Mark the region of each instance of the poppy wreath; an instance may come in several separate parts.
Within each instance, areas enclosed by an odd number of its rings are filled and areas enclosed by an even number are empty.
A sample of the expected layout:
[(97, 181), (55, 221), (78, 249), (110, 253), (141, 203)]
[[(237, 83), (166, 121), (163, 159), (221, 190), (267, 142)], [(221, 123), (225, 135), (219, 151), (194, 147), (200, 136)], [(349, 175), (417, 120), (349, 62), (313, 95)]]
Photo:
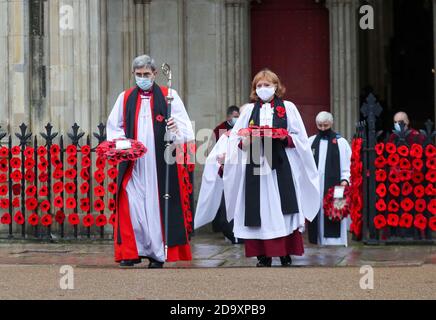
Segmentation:
[[(112, 141), (105, 141), (100, 144), (96, 149), (96, 151), (98, 158), (111, 159), (117, 163), (128, 160), (135, 160), (142, 157), (147, 151), (147, 149), (140, 141), (129, 139), (116, 139)], [(116, 142), (120, 140), (127, 140), (131, 143), (131, 148), (127, 149), (116, 149)]]
[(412, 214), (408, 213), (403, 213), (401, 216), (399, 223), (399, 227), (406, 228), (411, 228), (411, 227), (413, 223), (413, 218)]
[(376, 194), (381, 198), (385, 197), (387, 193), (387, 189), (385, 184), (381, 183), (377, 186), (376, 190)]
[[(361, 158), (361, 152), (363, 139), (359, 138), (355, 138), (352, 142), (351, 149), (352, 147), (351, 164), (350, 168), (351, 174), (350, 180), (351, 184), (351, 196), (352, 200), (351, 204), (350, 213), (351, 220), (350, 231), (355, 235), (357, 239), (360, 239), (362, 234), (362, 215), (361, 213), (363, 201), (362, 200), (362, 184), (363, 180), (362, 175), (363, 166)], [(380, 169), (376, 171), (376, 179), (378, 176), (378, 182), (382, 182), (386, 181), (387, 175), (385, 171)]]
[(427, 206), (427, 210), (433, 215), (436, 215), (436, 199), (431, 199), (428, 204)]
[(425, 154), (426, 158), (432, 158), (436, 157), (436, 147), (434, 145), (430, 144), (426, 146), (425, 150)]
[(82, 219), (82, 222), (83, 226), (87, 227), (91, 227), (94, 223), (94, 217), (90, 214), (85, 215)]
[(80, 222), (80, 221), (79, 217), (77, 213), (71, 213), (70, 215), (69, 213), (68, 220), (69, 224), (75, 226), (79, 224)]
[(427, 205), (425, 200), (423, 199), (417, 199), (415, 202), (415, 208), (416, 212), (421, 213), (423, 213), (426, 209)]
[(387, 144), (386, 142), (385, 148), (386, 152), (390, 154), (392, 154), (396, 153), (396, 147), (394, 143), (388, 142)]
[(387, 217), (387, 225), (391, 226), (392, 227), (397, 227), (399, 223), (400, 218), (397, 214), (393, 213), (389, 213)]
[(423, 214), (419, 213), (420, 214), (416, 214), (414, 220), (414, 225), (417, 229), (421, 230), (425, 230), (427, 226), (427, 219)]
[(96, 221), (96, 226), (98, 227), (102, 227), (106, 225), (107, 223), (107, 219), (105, 215), (103, 214), (101, 214), (97, 216)]
[(390, 212), (394, 212), (395, 213), (399, 211), (400, 207), (399, 203), (394, 199), (393, 199), (389, 201), (387, 210)]
[(109, 224), (110, 224), (114, 227), (115, 227), (116, 221), (116, 214), (114, 213), (112, 214), (111, 215), (109, 219)]
[(426, 166), (427, 168), (432, 170), (436, 170), (436, 158), (430, 158), (426, 160)]
[(280, 139), (288, 136), (289, 134), (287, 130), (283, 128), (275, 128), (268, 126), (259, 126), (251, 125), (247, 128), (243, 128), (238, 131), (238, 136), (245, 137), (268, 137), (274, 139)]
[(65, 215), (63, 211), (57, 211), (55, 215), (55, 221), (59, 224), (63, 224), (65, 220)]
[(399, 196), (401, 192), (401, 191), (398, 185), (396, 184), (390, 184), (389, 187), (389, 192), (392, 196), (396, 197), (400, 197)]
[(433, 217), (429, 218), (429, 227), (432, 231), (436, 231), (436, 217)]
[(384, 143), (380, 142), (382, 143), (377, 143), (375, 146), (375, 150), (377, 155), (379, 156), (383, 155), (384, 149)]
[(417, 144), (413, 144), (411, 147), (410, 151), (410, 155), (411, 157), (421, 159), (423, 155), (423, 147), (421, 145)]
[[(344, 197), (341, 199), (334, 199), (334, 193), (335, 187), (331, 187), (328, 191), (323, 200), (324, 215), (331, 221), (340, 221), (349, 215), (350, 211), (351, 201), (350, 187), (345, 187), (344, 193)], [(386, 195), (386, 187), (382, 184), (381, 184), (384, 188), (385, 193)]]
[(383, 214), (379, 214), (375, 216), (373, 221), (376, 229), (381, 229), (385, 227), (387, 223), (386, 219)]
[(41, 218), (41, 224), (46, 227), (50, 226), (51, 225), (52, 225), (53, 220), (52, 215), (48, 214), (44, 214)]
[(398, 147), (397, 148), (397, 152), (400, 156), (405, 157), (407, 157), (409, 154), (409, 149), (406, 145), (402, 145)]
[(402, 200), (400, 204), (401, 207), (404, 212), (410, 212), (414, 207), (414, 203), (410, 198), (406, 198)]
[(29, 215), (28, 219), (28, 223), (33, 226), (34, 226), (38, 225), (39, 221), (39, 216), (35, 213), (31, 213), (33, 214)]
[(25, 221), (25, 219), (22, 213), (20, 212), (22, 211), (17, 211), (14, 216), (14, 219), (15, 223), (19, 225), (23, 225)]
[(11, 224), (12, 221), (11, 216), (9, 213), (4, 213), (1, 218), (0, 221), (3, 224), (7, 225)]

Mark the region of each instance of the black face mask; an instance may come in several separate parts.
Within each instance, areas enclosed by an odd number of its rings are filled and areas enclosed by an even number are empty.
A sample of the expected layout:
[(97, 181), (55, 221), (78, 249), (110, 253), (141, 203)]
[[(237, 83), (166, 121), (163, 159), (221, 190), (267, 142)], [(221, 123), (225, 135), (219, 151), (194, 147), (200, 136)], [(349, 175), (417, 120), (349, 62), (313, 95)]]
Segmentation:
[(320, 135), (322, 136), (320, 137), (328, 137), (332, 131), (331, 127), (330, 129), (324, 130), (318, 130)]

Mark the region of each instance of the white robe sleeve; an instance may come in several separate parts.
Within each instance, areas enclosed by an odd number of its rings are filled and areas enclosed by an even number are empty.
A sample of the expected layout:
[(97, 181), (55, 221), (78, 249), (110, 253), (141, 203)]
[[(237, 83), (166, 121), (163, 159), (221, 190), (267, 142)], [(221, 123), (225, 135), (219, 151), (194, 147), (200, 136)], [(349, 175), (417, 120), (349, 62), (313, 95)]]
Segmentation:
[(113, 108), (108, 118), (106, 129), (107, 133), (107, 140), (110, 141), (121, 138), (126, 138), (125, 132), (123, 126), (123, 110), (124, 92), (119, 95), (119, 96), (115, 103)]
[(342, 138), (340, 138), (339, 140), (338, 138), (338, 143), (340, 155), (340, 162), (341, 176), (341, 180), (345, 180), (350, 181), (350, 175), (351, 156), (352, 152), (350, 147), (346, 139)]
[(172, 133), (173, 141), (176, 144), (182, 144), (191, 141), (195, 140), (195, 137), (193, 129), (192, 124), (184, 106), (183, 102), (178, 94), (175, 90), (172, 90), (172, 94), (174, 98), (171, 105), (172, 107), (171, 112), (171, 116), (174, 118), (178, 128), (178, 134)]

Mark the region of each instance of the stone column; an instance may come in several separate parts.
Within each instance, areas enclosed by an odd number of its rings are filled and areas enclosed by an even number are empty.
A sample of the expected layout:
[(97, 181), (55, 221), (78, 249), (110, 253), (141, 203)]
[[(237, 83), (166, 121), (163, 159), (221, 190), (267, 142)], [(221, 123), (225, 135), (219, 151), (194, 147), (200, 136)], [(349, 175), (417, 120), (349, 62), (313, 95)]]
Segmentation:
[(335, 128), (345, 137), (350, 140), (355, 130), (355, 124), (359, 117), (358, 65), (357, 42), (358, 22), (357, 17), (359, 1), (355, 0), (327, 0), (326, 5), (330, 12), (330, 57), (331, 79), (331, 111), (335, 118)]

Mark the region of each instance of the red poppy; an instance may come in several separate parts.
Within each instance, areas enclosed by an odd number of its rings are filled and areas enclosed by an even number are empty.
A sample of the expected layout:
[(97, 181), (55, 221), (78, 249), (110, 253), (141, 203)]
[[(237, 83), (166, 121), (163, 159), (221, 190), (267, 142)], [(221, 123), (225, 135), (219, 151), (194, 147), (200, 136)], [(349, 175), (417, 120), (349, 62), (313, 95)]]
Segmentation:
[(98, 171), (95, 171), (94, 176), (95, 180), (100, 184), (104, 182), (105, 176), (104, 171), (100, 170), (96, 170)]
[(41, 187), (38, 194), (39, 194), (40, 197), (46, 197), (48, 194), (48, 190), (47, 185), (46, 187), (45, 185)]
[(416, 187), (415, 185), (414, 191), (414, 195), (418, 198), (422, 198), (425, 194), (425, 189), (423, 185), (417, 185)]
[(113, 180), (117, 178), (118, 174), (118, 172), (117, 168), (112, 168), (107, 171), (109, 178)]
[(50, 152), (52, 156), (56, 156), (60, 154), (60, 149), (59, 145), (55, 144), (53, 144), (52, 146), (51, 144), (50, 151)]
[(96, 167), (100, 169), (104, 169), (106, 165), (106, 160), (103, 158), (99, 157), (98, 159), (97, 157), (96, 163)]
[(8, 209), (9, 207), (9, 199), (0, 199), (0, 208), (3, 209)]
[(45, 200), (41, 202), (40, 207), (41, 211), (46, 212), (48, 212), (49, 211), (51, 206), (49, 201), (47, 200)]
[(53, 178), (57, 180), (62, 179), (62, 178), (64, 174), (63, 170), (59, 169), (56, 169), (53, 173)]
[(425, 192), (427, 196), (436, 196), (436, 188), (432, 185), (434, 184), (428, 184), (425, 189)]
[(81, 147), (81, 151), (82, 155), (86, 156), (90, 154), (91, 150), (90, 146), (89, 145), (85, 145)]
[(68, 198), (66, 201), (66, 208), (71, 209), (75, 209), (77, 205), (75, 198)]
[(390, 194), (394, 196), (394, 197), (398, 197), (399, 196), (401, 191), (398, 185), (396, 184), (390, 184), (389, 189)]
[(403, 213), (401, 216), (399, 223), (399, 226), (403, 228), (410, 228), (412, 226), (413, 220), (413, 216), (409, 213)]
[(42, 171), (43, 171), (47, 170), (48, 166), (48, 162), (46, 158), (42, 157), (40, 157), (38, 165), (38, 169)]
[(82, 222), (83, 226), (87, 227), (91, 227), (94, 223), (94, 217), (90, 214), (88, 214), (83, 217)]
[(160, 114), (156, 116), (156, 120), (159, 122), (162, 122), (165, 118), (161, 115)]
[(0, 171), (3, 172), (7, 172), (8, 170), (8, 159), (0, 159)]
[(59, 208), (63, 208), (63, 198), (64, 197), (58, 196), (54, 198), (54, 207)]
[(114, 227), (116, 223), (116, 214), (112, 214), (109, 219), (109, 223)]
[(388, 142), (390, 143), (386, 143), (385, 147), (386, 151), (390, 154), (392, 154), (396, 152), (396, 148), (395, 144)]
[(84, 199), (80, 199), (80, 209), (84, 212), (89, 212), (90, 210), (90, 202), (89, 198), (82, 198)]
[(284, 107), (280, 106), (278, 106), (277, 108), (276, 106), (277, 115), (279, 118), (283, 118), (286, 114), (286, 109)]
[(428, 159), (427, 159), (426, 163), (426, 167), (433, 170), (436, 170), (436, 158), (430, 158)]
[(11, 179), (15, 182), (20, 182), (18, 181), (22, 180), (22, 174), (20, 170), (17, 170), (13, 171), (11, 175)]
[(387, 207), (385, 202), (384, 199), (379, 199), (376, 203), (376, 207), (377, 211), (382, 212), (384, 212), (386, 210), (386, 206)]
[(387, 219), (387, 224), (392, 227), (397, 227), (399, 223), (399, 217), (398, 215), (393, 213), (389, 213)]
[(44, 172), (40, 173), (40, 174), (38, 178), (40, 182), (44, 183), (48, 181), (48, 176), (47, 172)]
[(0, 174), (0, 183), (3, 183), (7, 181), (7, 175), (5, 174)]
[[(382, 198), (385, 197), (387, 192), (386, 185), (382, 183), (378, 184), (378, 185), (376, 189), (376, 194), (379, 195), (377, 196)], [(185, 186), (183, 183), (183, 187)]]
[(42, 216), (41, 220), (41, 224), (46, 227), (50, 226), (52, 224), (53, 220), (51, 215), (50, 214), (46, 214)]
[(57, 169), (62, 169), (63, 167), (62, 161), (57, 157), (52, 157), (51, 160), (52, 165)]
[(21, 159), (16, 157), (15, 157), (10, 160), (10, 166), (15, 169), (17, 169), (21, 167)]
[(27, 158), (32, 158), (34, 155), (34, 148), (30, 147), (26, 147), (24, 151), (24, 156)]
[(32, 211), (36, 209), (38, 206), (38, 201), (34, 198), (30, 198), (26, 200), (26, 208), (28, 211)]
[(29, 182), (33, 182), (35, 179), (35, 175), (34, 171), (29, 169), (25, 173), (25, 180)]
[(400, 161), (400, 156), (398, 154), (394, 153), (388, 156), (387, 162), (389, 166), (393, 167), (397, 166)]
[(0, 157), (3, 158), (7, 157), (9, 154), (9, 149), (6, 147), (0, 147)]
[(37, 154), (39, 157), (43, 157), (47, 155), (47, 151), (46, 147), (42, 146), (39, 146), (37, 150)]
[(65, 177), (68, 179), (74, 179), (77, 175), (77, 171), (74, 169), (69, 169), (65, 171)]
[(13, 184), (12, 188), (13, 194), (14, 195), (16, 196), (21, 194), (21, 184)]
[(387, 224), (385, 217), (382, 215), (380, 214), (374, 217), (374, 224), (376, 229), (380, 229), (386, 226), (386, 222)]
[(118, 160), (113, 158), (109, 159), (108, 160), (108, 164), (112, 166), (116, 166), (118, 164)]
[(375, 163), (375, 167), (379, 169), (383, 168), (386, 164), (386, 159), (382, 156), (380, 156), (376, 158)]
[(410, 198), (406, 198), (402, 200), (400, 206), (401, 204), (401, 208), (406, 212), (410, 212), (414, 207), (414, 203)]
[(401, 170), (400, 175), (400, 181), (410, 181), (412, 177), (412, 171), (408, 170)]
[(432, 231), (436, 231), (436, 217), (433, 217), (429, 218), (429, 227)]
[(105, 209), (105, 205), (103, 200), (99, 199), (98, 199), (94, 201), (94, 210), (97, 211), (103, 211)]
[(396, 200), (394, 199), (393, 199), (389, 201), (388, 206), (388, 211), (391, 212), (398, 212), (400, 207), (400, 206)]
[(24, 165), (25, 169), (31, 169), (35, 166), (35, 162), (33, 158), (27, 158), (26, 160), (25, 158), (25, 162)]
[(413, 159), (412, 162), (412, 167), (416, 170), (420, 171), (421, 170), (423, 166), (423, 162), (422, 159), (416, 158), (418, 159)]
[(376, 143), (375, 150), (377, 155), (380, 156), (383, 154), (384, 148), (384, 143), (378, 143), (377, 145)]
[(397, 149), (398, 154), (399, 154), (403, 157), (407, 157), (409, 154), (409, 148), (407, 146), (403, 145), (401, 147), (400, 145)]
[(77, 225), (81, 222), (80, 221), (79, 217), (77, 213), (71, 213), (73, 214), (69, 214), (68, 219), (69, 223), (72, 225)]
[(117, 190), (117, 184), (113, 182), (111, 183), (109, 183), (108, 186), (108, 192), (112, 194), (116, 194)]
[(23, 215), (20, 211), (17, 211), (15, 215), (14, 216), (14, 221), (19, 225), (23, 225), (25, 221), (25, 219)]
[(432, 183), (435, 183), (436, 181), (436, 170), (431, 170), (426, 173), (425, 178), (426, 180)]
[(425, 150), (425, 154), (427, 158), (431, 158), (436, 157), (436, 147), (433, 145), (430, 144), (426, 146)]
[(401, 180), (399, 172), (396, 170), (391, 170), (389, 173), (389, 181), (392, 183), (399, 183)]
[(8, 187), (6, 185), (2, 185), (1, 187), (0, 185), (0, 196), (5, 196), (8, 192)]
[(420, 213), (424, 212), (426, 210), (427, 204), (426, 206), (426, 201), (423, 199), (417, 199), (415, 202), (415, 210)]
[(11, 154), (14, 155), (19, 155), (21, 151), (21, 148), (19, 146), (15, 146), (11, 148)]
[(11, 224), (11, 215), (8, 213), (4, 213), (1, 218), (1, 223), (7, 225)]
[(422, 172), (418, 171), (414, 171), (413, 175), (412, 176), (412, 181), (416, 184), (421, 184), (424, 180), (424, 174)]
[(82, 168), (84, 169), (81, 169), (80, 175), (83, 180), (88, 181), (90, 180), (90, 176), (89, 171), (87, 168)]
[(12, 202), (13, 209), (14, 208), (19, 208), (20, 206), (20, 199), (19, 197), (15, 197)]
[(70, 182), (71, 183), (66, 183), (65, 185), (65, 189), (66, 193), (70, 194), (74, 194), (76, 191), (76, 185), (74, 183)]
[(116, 203), (114, 199), (109, 199), (108, 205), (108, 209), (111, 211), (114, 211), (116, 208)]
[(403, 170), (411, 169), (411, 164), (409, 160), (405, 158), (402, 158), (399, 163), (400, 168)]
[(427, 207), (427, 209), (431, 214), (436, 215), (436, 199), (431, 199), (428, 204)]
[(71, 166), (75, 166), (77, 163), (77, 157), (74, 155), (72, 155), (67, 158), (67, 163)]
[(36, 226), (38, 224), (39, 220), (39, 216), (35, 213), (31, 214), (28, 218), (28, 223), (33, 226)]
[(98, 186), (94, 187), (94, 194), (99, 197), (103, 197), (105, 194), (105, 188), (102, 186)]
[(107, 219), (105, 215), (103, 214), (101, 214), (97, 216), (96, 221), (96, 226), (98, 227), (102, 227), (106, 225), (107, 223)]
[(69, 145), (66, 149), (66, 153), (70, 155), (76, 155), (77, 153), (77, 147), (74, 145)]
[(425, 230), (425, 229), (427, 226), (427, 219), (424, 215), (420, 213), (415, 215), (414, 224), (415, 227), (421, 230)]
[(53, 188), (53, 192), (56, 193), (61, 193), (63, 191), (64, 187), (63, 182), (61, 181), (57, 181), (59, 182), (54, 183)]
[(85, 182), (81, 184), (80, 189), (81, 194), (87, 194), (89, 190), (89, 183)]
[(63, 224), (65, 219), (65, 215), (63, 211), (57, 211), (55, 217), (56, 222), (59, 224)]
[(422, 158), (423, 150), (422, 146), (418, 144), (413, 144), (410, 150), (410, 155), (415, 158)]
[(83, 168), (87, 168), (91, 166), (91, 159), (88, 157), (84, 157), (83, 156), (82, 161), (81, 163)]

